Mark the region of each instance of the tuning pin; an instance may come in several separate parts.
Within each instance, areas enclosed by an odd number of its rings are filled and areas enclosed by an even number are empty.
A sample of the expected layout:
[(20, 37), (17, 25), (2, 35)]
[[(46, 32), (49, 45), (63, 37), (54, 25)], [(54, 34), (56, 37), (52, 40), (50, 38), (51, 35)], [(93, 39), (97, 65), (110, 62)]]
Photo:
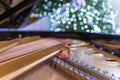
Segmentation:
[(103, 71), (103, 75), (107, 74), (106, 73), (106, 71)]
[(81, 66), (84, 66), (84, 62), (79, 62), (80, 67)]
[(114, 80), (114, 76), (110, 75), (112, 74), (107, 73), (106, 75), (110, 80)]
[(22, 34), (20, 34), (18, 35), (19, 39), (22, 39)]
[(96, 69), (99, 74), (100, 70), (100, 69), (98, 68)]
[(112, 72), (112, 77), (114, 77), (114, 74)]
[(107, 72), (109, 71), (101, 71), (101, 72), (103, 75), (109, 77), (107, 78), (111, 78), (111, 75)]
[(75, 58), (72, 60), (75, 62), (77, 62), (77, 59)]
[(92, 71), (95, 67), (96, 66), (90, 66), (90, 68)]
[(85, 67), (88, 67), (90, 65), (86, 64), (85, 63)]
[(74, 58), (71, 60), (75, 62), (75, 58)]
[(95, 69), (95, 66), (91, 66), (91, 69)]
[(92, 69), (92, 67), (93, 66), (89, 65), (89, 68)]
[(94, 66), (92, 66), (92, 70), (96, 70), (96, 67)]
[(105, 71), (106, 74), (108, 74), (108, 71)]
[(102, 74), (103, 74), (102, 70), (99, 70), (99, 73)]
[(76, 61), (79, 65), (80, 61), (79, 60)]
[(83, 61), (81, 65), (85, 67), (86, 65)]
[(70, 56), (71, 50), (70, 44), (71, 45), (70, 43), (67, 48), (68, 54), (68, 56)]
[(81, 62), (82, 61), (78, 60), (78, 64), (81, 64)]
[(111, 76), (108, 71), (105, 71), (104, 74), (105, 76), (110, 77), (111, 77)]
[(100, 70), (100, 74), (103, 75), (105, 75), (102, 70)]
[(89, 65), (88, 68), (91, 69), (92, 69), (91, 65)]

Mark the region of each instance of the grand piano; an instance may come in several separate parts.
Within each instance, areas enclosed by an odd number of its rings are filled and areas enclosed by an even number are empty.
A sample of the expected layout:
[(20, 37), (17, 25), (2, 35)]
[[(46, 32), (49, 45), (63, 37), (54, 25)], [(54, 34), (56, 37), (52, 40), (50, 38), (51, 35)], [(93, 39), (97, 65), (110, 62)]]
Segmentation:
[[(0, 34), (1, 32), (0, 39), (0, 80), (120, 80), (120, 36), (115, 29), (116, 28), (110, 27), (114, 25), (109, 22), (111, 18), (103, 22), (102, 24), (100, 20), (96, 20), (99, 18), (105, 19), (100, 14), (95, 12), (95, 16), (93, 16), (91, 10), (90, 6), (95, 7), (96, 11), (101, 6), (99, 1), (93, 3), (97, 5), (92, 5), (92, 1), (71, 0), (62, 1), (62, 0), (58, 1), (46, 0), (23, 0), (19, 2), (19, 3), (12, 7), (8, 6), (5, 1), (0, 2), (2, 4), (8, 8), (7, 10), (0, 15)], [(85, 19), (88, 11), (88, 13), (94, 20), (89, 22), (93, 24), (86, 23)], [(106, 1), (102, 1), (100, 2), (105, 4), (109, 10), (109, 7)], [(96, 21), (99, 23), (99, 27), (96, 26)], [(75, 16), (80, 14), (83, 16), (77, 17)], [(10, 0), (10, 3), (14, 2), (14, 0)], [(11, 20), (11, 16), (15, 16), (12, 18)], [(108, 12), (109, 16), (111, 13)], [(85, 12), (86, 8), (87, 12)], [(92, 10), (93, 12), (93, 7)]]

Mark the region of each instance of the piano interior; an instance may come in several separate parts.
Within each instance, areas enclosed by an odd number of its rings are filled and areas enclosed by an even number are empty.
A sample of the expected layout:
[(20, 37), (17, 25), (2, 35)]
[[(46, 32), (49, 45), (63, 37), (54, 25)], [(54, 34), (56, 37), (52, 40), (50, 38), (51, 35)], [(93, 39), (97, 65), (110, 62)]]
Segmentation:
[(90, 42), (85, 41), (81, 39), (67, 38), (63, 38), (47, 37), (45, 38), (38, 36), (21, 37), (21, 35), (18, 36), (20, 37), (11, 40), (1, 41), (0, 46), (0, 80), (119, 80), (120, 78), (120, 58), (117, 56), (109, 53), (100, 47), (101, 48), (96, 47), (95, 44), (91, 44)]
[[(120, 80), (120, 32), (118, 26), (117, 28), (118, 34), (106, 34), (107, 32), (110, 33), (111, 29), (109, 25), (113, 24), (107, 22), (111, 22), (111, 18), (107, 15), (106, 15), (104, 23), (108, 26), (106, 28), (99, 20), (101, 15), (95, 11), (95, 15), (87, 10), (80, 8), (84, 8), (92, 9), (89, 5), (94, 4), (100, 4), (97, 6), (101, 6), (99, 0), (60, 0), (56, 1), (48, 0), (0, 0), (0, 57), (0, 80)], [(49, 16), (53, 24), (49, 30), (50, 24), (45, 15), (53, 15)], [(111, 0), (101, 0), (102, 6), (106, 5), (107, 9), (108, 9), (106, 2)], [(80, 7), (84, 5), (84, 1), (86, 1), (86, 4), (89, 4), (88, 6)], [(101, 27), (95, 26), (100, 22)], [(91, 22), (91, 15), (95, 22)], [(100, 29), (103, 29), (103, 32), (99, 33)], [(113, 13), (111, 8), (109, 13)], [(96, 33), (92, 28), (95, 27)], [(70, 14), (70, 20), (67, 19)], [(96, 1), (94, 2), (89, 3), (89, 1)], [(86, 14), (89, 18), (83, 15)], [(59, 22), (61, 24), (56, 26)], [(83, 13), (79, 14), (79, 11)], [(86, 21), (88, 21), (88, 27)], [(75, 15), (80, 16), (79, 18)], [(84, 21), (86, 23), (83, 25)], [(96, 25), (91, 25), (94, 23)], [(79, 15), (82, 15), (83, 19), (82, 17)], [(53, 22), (56, 20), (57, 22)], [(62, 23), (62, 27), (60, 26)], [(119, 26), (120, 24), (116, 24)], [(68, 23), (64, 22), (67, 21)]]

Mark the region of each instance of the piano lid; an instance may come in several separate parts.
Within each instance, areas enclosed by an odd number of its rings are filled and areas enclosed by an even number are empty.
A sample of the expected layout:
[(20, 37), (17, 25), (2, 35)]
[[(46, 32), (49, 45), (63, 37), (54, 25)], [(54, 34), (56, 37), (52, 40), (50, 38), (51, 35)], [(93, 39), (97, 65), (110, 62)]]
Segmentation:
[(19, 26), (24, 20), (25, 16), (27, 16), (32, 7), (33, 4), (39, 0), (1, 0), (0, 3), (0, 11), (1, 9), (0, 16), (0, 27), (3, 28), (7, 28), (14, 27), (14, 28)]

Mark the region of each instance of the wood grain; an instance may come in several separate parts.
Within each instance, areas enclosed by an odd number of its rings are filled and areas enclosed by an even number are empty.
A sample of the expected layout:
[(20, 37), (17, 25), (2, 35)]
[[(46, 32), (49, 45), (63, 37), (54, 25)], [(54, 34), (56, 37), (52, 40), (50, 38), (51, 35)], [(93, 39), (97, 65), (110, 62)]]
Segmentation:
[(56, 45), (61, 43), (61, 42), (51, 39), (44, 39), (40, 40), (34, 41), (33, 42), (20, 45), (14, 47), (1, 53), (0, 54), (0, 62), (1, 62), (14, 58), (21, 56), (34, 51), (37, 50), (42, 49)]
[[(45, 62), (41, 64), (37, 64), (37, 66), (35, 67), (31, 66), (33, 62), (32, 61), (34, 59), (39, 56), (36, 55), (32, 56), (28, 58), (29, 57), (25, 57), (26, 55), (30, 55), (32, 51), (33, 52), (37, 50), (41, 50), (46, 49), (46, 51), (42, 53), (50, 52), (49, 51), (49, 50), (45, 48), (51, 48), (49, 47), (54, 46), (58, 44), (61, 44), (61, 42), (57, 41), (52, 38), (43, 39), (37, 40), (31, 42), (26, 43), (29, 38), (27, 38), (25, 44), (19, 45), (10, 49), (5, 51), (4, 53), (0, 54), (0, 61), (1, 61), (0, 65), (4, 63), (11, 61), (9, 60), (14, 60), (14, 63), (17, 68), (18, 66), (16, 65), (20, 65), (19, 70), (17, 69), (13, 71), (15, 72), (9, 72), (8, 76), (0, 80), (10, 80), (7, 78), (12, 78), (10, 79), (14, 78), (10, 76), (14, 76), (16, 73), (16, 76), (18, 76), (17, 73), (21, 75), (13, 80), (69, 80), (62, 75), (57, 72), (52, 68)], [(119, 77), (120, 73), (120, 65), (117, 66), (112, 66), (107, 63), (106, 62), (108, 58), (111, 60), (117, 61), (120, 64), (120, 58), (114, 56), (103, 51), (96, 49), (95, 47), (89, 46), (87, 50), (88, 51), (90, 52), (91, 50), (91, 53), (83, 53), (84, 49), (86, 49), (87, 48), (78, 47), (73, 51), (72, 52), (71, 56), (72, 56), (81, 61), (97, 68), (98, 68), (103, 71), (108, 71), (111, 75), (112, 73), (116, 76)], [(100, 53), (104, 56), (102, 57), (96, 56), (92, 56), (99, 54)], [(26, 61), (29, 60), (29, 65), (24, 64), (24, 63), (24, 61)], [(1, 70), (1, 75), (2, 73), (2, 69), (6, 70), (8, 70), (4, 68), (6, 67), (2, 67)], [(20, 64), (16, 63), (20, 61), (23, 62), (23, 63)], [(18, 59), (21, 58), (21, 60), (17, 61), (17, 60), (15, 61), (16, 60), (14, 59)], [(23, 72), (27, 70), (29, 69), (30, 69), (30, 70), (26, 72)], [(54, 48), (49, 49), (54, 51)], [(24, 57), (24, 59), (23, 61), (22, 58), (20, 57)], [(9, 70), (5, 72), (7, 73)], [(22, 66), (25, 65), (24, 67)], [(31, 64), (30, 63), (31, 60)], [(7, 66), (6, 68), (8, 68)], [(31, 69), (29, 68), (33, 68)], [(83, 51), (80, 51), (81, 50)], [(94, 53), (96, 54), (93, 54)], [(43, 57), (43, 54), (42, 55)], [(25, 74), (22, 74), (23, 73)]]
[(10, 45), (14, 43), (18, 43), (18, 39), (14, 39), (12, 40), (3, 42), (0, 44), (0, 48), (2, 48)]
[(37, 40), (41, 39), (40, 38), (40, 36), (35, 36), (31, 37), (27, 37), (20, 39), (15, 39), (8, 41), (4, 41), (0, 42), (0, 53), (2, 53), (2, 52), (7, 50), (19, 44), (23, 44), (27, 43)]
[[(26, 71), (39, 64), (43, 62), (44, 61), (45, 61), (51, 57), (55, 55), (60, 51), (58, 50), (59, 51), (54, 51), (55, 49), (52, 50), (55, 52), (51, 53), (53, 51), (50, 51), (51, 49), (47, 51), (43, 50), (45, 51), (41, 51), (45, 53), (42, 53), (40, 52), (30, 56), (28, 56), (30, 55), (26, 56), (12, 60), (4, 63), (2, 67), (0, 64), (0, 80), (10, 80), (20, 75), (21, 74), (25, 73)], [(24, 61), (24, 63), (18, 64), (23, 61)], [(11, 69), (8, 68), (11, 67)]]
[(28, 43), (34, 41), (41, 39), (41, 37), (39, 36), (33, 36), (31, 37), (27, 37), (20, 39), (19, 38), (19, 43), (22, 44)]
[[(33, 41), (29, 43), (24, 44), (16, 46), (0, 54), (0, 62), (1, 60), (0, 67), (0, 80), (3, 79), (1, 80), (6, 80), (6, 79), (8, 80), (14, 78), (14, 77), (19, 75), (26, 71), (27, 70), (33, 67), (42, 61), (47, 59), (55, 55), (59, 52), (60, 52), (61, 47), (62, 48), (63, 48), (63, 44), (62, 43), (51, 38), (45, 38), (47, 39), (36, 40), (38, 41)], [(55, 51), (58, 50), (60, 51), (55, 52), (57, 53), (49, 54)]]
[(60, 73), (56, 71), (52, 68), (45, 62), (43, 63), (38, 65), (27, 72), (20, 76), (12, 80), (69, 80), (64, 76), (60, 74)]
[(19, 44), (19, 43), (16, 42), (16, 43), (11, 44), (4, 47), (0, 48), (0, 53), (1, 53), (15, 46)]

